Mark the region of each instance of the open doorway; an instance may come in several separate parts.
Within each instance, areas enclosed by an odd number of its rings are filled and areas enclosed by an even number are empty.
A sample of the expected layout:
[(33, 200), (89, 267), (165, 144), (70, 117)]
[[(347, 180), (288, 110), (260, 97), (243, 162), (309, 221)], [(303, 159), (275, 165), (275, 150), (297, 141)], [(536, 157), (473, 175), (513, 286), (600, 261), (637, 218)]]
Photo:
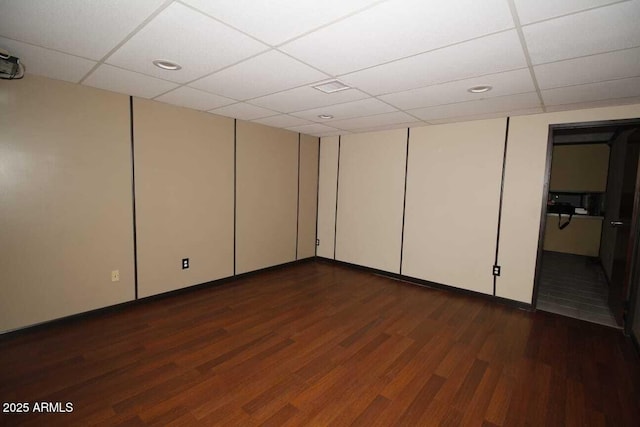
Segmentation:
[(637, 234), (639, 176), (638, 167), (640, 156), (640, 119), (603, 122), (556, 125), (550, 126), (545, 191), (534, 296), (534, 304), (537, 309), (614, 327), (623, 327), (629, 305), (631, 268)]

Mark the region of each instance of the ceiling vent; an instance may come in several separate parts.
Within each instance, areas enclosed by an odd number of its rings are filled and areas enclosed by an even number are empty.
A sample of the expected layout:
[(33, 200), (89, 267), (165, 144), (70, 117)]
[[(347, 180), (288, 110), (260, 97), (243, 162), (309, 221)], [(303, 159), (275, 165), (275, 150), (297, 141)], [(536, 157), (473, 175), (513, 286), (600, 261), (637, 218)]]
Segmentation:
[(331, 93), (338, 92), (343, 90), (350, 89), (350, 87), (341, 82), (337, 80), (332, 80), (313, 86), (312, 87), (325, 93)]

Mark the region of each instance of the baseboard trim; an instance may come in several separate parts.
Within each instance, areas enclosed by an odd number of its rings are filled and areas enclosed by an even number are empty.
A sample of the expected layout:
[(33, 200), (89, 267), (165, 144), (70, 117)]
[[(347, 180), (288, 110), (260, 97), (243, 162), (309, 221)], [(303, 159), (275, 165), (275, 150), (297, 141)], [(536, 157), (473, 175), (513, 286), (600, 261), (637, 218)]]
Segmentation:
[(5, 331), (0, 333), (0, 341), (7, 339), (12, 339), (20, 335), (50, 328), (55, 328), (70, 323), (109, 313), (123, 310), (130, 307), (172, 297), (178, 295), (197, 291), (202, 289), (224, 285), (262, 273), (283, 269), (298, 264), (308, 263), (316, 258), (310, 257), (281, 264), (267, 267), (261, 269), (223, 278), (157, 294), (127, 301), (74, 314)]
[(242, 279), (254, 275), (275, 270), (283, 269), (290, 266), (294, 265), (307, 263), (313, 261), (315, 258), (315, 256), (311, 256), (311, 257), (300, 259), (285, 263), (267, 267), (243, 273), (237, 274), (234, 277), (234, 279)]
[(444, 284), (429, 281), (405, 275), (400, 274), (377, 269), (334, 259), (321, 257), (316, 257), (317, 261), (361, 270), (393, 279), (405, 282), (414, 285), (457, 293), (489, 300), (515, 308), (530, 311), (535, 311), (531, 304), (526, 303), (492, 295), (464, 289)]

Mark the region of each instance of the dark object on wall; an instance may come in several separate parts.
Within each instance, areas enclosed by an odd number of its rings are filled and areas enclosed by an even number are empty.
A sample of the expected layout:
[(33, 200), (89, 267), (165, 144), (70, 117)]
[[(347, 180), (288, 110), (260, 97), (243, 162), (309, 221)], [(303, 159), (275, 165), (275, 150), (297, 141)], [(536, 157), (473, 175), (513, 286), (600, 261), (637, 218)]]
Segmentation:
[[(570, 223), (572, 218), (575, 213), (575, 207), (568, 203), (557, 203), (553, 204), (549, 204), (547, 208), (548, 213), (558, 213), (558, 229), (562, 230), (567, 227)], [(564, 223), (562, 223), (562, 215), (569, 215), (568, 220)]]
[(7, 53), (0, 52), (0, 79), (5, 79), (10, 80), (15, 79), (19, 79), (23, 78), (25, 73), (25, 69), (19, 58), (12, 56)]

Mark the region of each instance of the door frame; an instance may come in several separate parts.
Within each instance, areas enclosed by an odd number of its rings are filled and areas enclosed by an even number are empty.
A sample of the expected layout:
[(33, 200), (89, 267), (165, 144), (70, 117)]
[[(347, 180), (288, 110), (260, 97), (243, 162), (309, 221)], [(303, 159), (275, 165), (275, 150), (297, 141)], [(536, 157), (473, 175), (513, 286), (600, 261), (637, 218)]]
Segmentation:
[[(627, 303), (628, 303), (626, 315), (623, 319), (623, 331), (626, 336), (630, 336), (639, 354), (640, 350), (639, 336), (634, 335), (633, 328), (634, 320), (636, 316), (640, 316), (640, 311), (636, 312), (637, 303), (640, 296), (640, 192), (640, 161), (639, 159), (638, 169), (636, 177), (636, 181), (634, 201), (634, 210), (635, 216), (632, 216), (632, 222), (631, 231), (635, 230), (637, 236), (632, 236), (632, 241), (631, 254), (628, 267), (629, 273), (628, 278), (629, 294)], [(640, 132), (640, 129), (635, 132)]]
[[(534, 277), (534, 283), (531, 306), (535, 311), (537, 307), (538, 293), (540, 284), (544, 241), (547, 219), (547, 203), (550, 185), (551, 167), (553, 148), (554, 131), (559, 130), (584, 129), (609, 126), (636, 126), (640, 127), (640, 118), (629, 119), (611, 120), (550, 124), (548, 133), (543, 191), (541, 202), (541, 211), (538, 239), (538, 245)], [(640, 280), (640, 271), (636, 272), (635, 266), (640, 262), (640, 252), (634, 248), (632, 258), (630, 261), (631, 266), (630, 275), (632, 279)], [(626, 332), (627, 324), (630, 324), (629, 319), (625, 319), (623, 327)], [(636, 239), (636, 248), (640, 239)], [(636, 222), (639, 218), (633, 218)]]

